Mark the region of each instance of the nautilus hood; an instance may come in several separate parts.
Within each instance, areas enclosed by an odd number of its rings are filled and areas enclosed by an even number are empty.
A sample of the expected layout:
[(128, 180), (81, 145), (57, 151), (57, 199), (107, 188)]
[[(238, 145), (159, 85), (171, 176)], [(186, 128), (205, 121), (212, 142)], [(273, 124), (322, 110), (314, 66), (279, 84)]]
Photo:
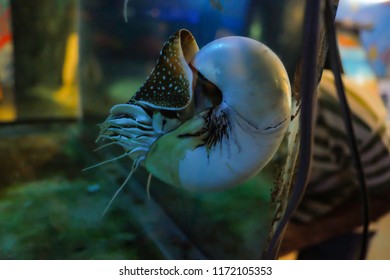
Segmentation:
[(161, 51), (156, 65), (144, 84), (135, 94), (129, 102), (137, 101), (138, 103), (155, 109), (172, 110), (180, 110), (188, 107), (193, 99), (193, 74), (189, 64), (193, 59), (195, 55), (199, 50), (198, 46), (192, 34), (187, 31), (182, 30), (172, 35), (164, 45)]

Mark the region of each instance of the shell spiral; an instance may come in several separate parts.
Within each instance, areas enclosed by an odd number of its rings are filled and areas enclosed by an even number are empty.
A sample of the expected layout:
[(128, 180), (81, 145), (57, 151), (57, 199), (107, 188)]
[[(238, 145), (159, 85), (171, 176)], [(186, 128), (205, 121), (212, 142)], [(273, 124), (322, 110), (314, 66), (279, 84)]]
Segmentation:
[(152, 175), (169, 184), (192, 190), (217, 190), (232, 187), (246, 180), (261, 170), (271, 159), (280, 145), (289, 123), (291, 115), (291, 88), (286, 71), (281, 61), (270, 49), (260, 42), (244, 37), (235, 36), (218, 39), (199, 49), (191, 33), (186, 30), (179, 30), (165, 44), (155, 67), (144, 84), (127, 104), (120, 104), (113, 107), (101, 130), (101, 137), (112, 140), (124, 147), (127, 155), (133, 159), (136, 166), (142, 163)]

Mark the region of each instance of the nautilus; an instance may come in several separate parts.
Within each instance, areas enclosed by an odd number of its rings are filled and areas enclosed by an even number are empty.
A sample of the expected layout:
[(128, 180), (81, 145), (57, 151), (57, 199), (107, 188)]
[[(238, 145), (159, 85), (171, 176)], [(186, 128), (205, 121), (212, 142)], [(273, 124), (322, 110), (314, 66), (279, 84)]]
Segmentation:
[(109, 116), (101, 126), (99, 139), (111, 140), (109, 144), (118, 144), (124, 148), (124, 154), (133, 160), (132, 171), (142, 164), (154, 177), (168, 184), (191, 190), (209, 191), (226, 189), (238, 185), (256, 174), (271, 160), (281, 143), (291, 118), (291, 89), (287, 73), (281, 61), (267, 46), (253, 39), (237, 36), (224, 37), (211, 42), (200, 49), (193, 36), (188, 30), (182, 29), (173, 34), (162, 48), (156, 65), (145, 82), (127, 103), (114, 105), (111, 109)]

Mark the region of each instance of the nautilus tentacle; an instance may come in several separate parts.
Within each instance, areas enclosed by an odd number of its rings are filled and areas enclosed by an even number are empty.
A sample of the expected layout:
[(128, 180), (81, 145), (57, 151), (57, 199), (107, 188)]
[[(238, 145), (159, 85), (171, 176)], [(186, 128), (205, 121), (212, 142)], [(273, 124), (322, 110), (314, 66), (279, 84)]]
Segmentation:
[(254, 175), (266, 165), (275, 153), (282, 140), (290, 119), (291, 97), (289, 80), (282, 63), (270, 49), (258, 41), (243, 37), (227, 37), (213, 41), (200, 50), (190, 32), (186, 30), (178, 30), (163, 47), (156, 66), (147, 80), (128, 103), (114, 106), (111, 110), (110, 115), (102, 126), (101, 136), (115, 141), (124, 148), (132, 159), (143, 164), (150, 173), (166, 183), (192, 190), (216, 190), (235, 186)]

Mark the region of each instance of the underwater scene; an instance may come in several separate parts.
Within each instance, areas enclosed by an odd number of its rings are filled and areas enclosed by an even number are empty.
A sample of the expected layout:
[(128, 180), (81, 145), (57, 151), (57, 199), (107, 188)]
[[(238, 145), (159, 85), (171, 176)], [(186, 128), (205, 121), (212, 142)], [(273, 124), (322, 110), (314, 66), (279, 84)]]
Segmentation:
[[(319, 238), (303, 238), (296, 227), (287, 235), (288, 244), (272, 240), (287, 206), (298, 166), (297, 161), (300, 146), (300, 72), (303, 57), (305, 0), (262, 1), (250, 0), (95, 0), (44, 0), (24, 1), (0, 0), (0, 208), (0, 259), (263, 259), (277, 246), (280, 257), (317, 242)], [(324, 64), (323, 48), (319, 50), (318, 80)], [(343, 224), (344, 232), (361, 222)], [(323, 234), (324, 239), (332, 235), (329, 231)]]

